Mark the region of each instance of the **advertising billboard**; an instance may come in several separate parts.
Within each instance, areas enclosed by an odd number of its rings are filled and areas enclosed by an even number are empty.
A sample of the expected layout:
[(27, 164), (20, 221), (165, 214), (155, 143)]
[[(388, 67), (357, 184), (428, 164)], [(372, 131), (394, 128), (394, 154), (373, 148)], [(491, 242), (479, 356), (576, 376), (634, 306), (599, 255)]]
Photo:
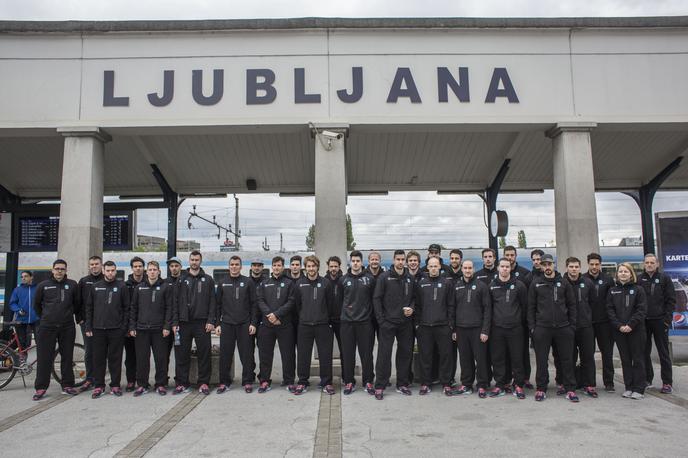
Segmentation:
[(658, 254), (662, 271), (671, 277), (676, 293), (676, 302), (672, 322), (671, 335), (688, 335), (688, 211), (686, 212), (663, 212), (655, 214), (657, 233)]

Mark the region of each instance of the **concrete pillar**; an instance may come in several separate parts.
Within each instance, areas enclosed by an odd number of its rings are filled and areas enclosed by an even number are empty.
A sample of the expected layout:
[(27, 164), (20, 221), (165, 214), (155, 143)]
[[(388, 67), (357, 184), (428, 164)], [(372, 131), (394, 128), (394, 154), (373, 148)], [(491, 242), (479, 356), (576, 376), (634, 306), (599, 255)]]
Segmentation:
[(553, 173), (557, 259), (557, 267), (560, 272), (565, 272), (565, 261), (568, 256), (575, 256), (582, 260), (592, 251), (599, 252), (599, 239), (596, 210), (595, 191), (590, 132), (597, 125), (594, 123), (560, 123), (546, 133), (552, 139), (553, 149)]
[(61, 128), (57, 131), (64, 136), (64, 150), (58, 242), (58, 256), (68, 262), (68, 276), (77, 280), (88, 273), (88, 258), (93, 255), (102, 255), (103, 245), (103, 206), (104, 184), (104, 144), (112, 139), (108, 134), (96, 127), (81, 127), (79, 128)]
[(346, 214), (347, 192), (345, 158), (345, 147), (346, 129), (325, 129), (340, 134), (338, 138), (331, 138), (322, 133), (322, 128), (318, 128), (315, 139), (315, 253), (321, 261), (320, 272), (325, 274), (327, 258), (334, 255), (339, 256), (342, 260), (342, 267), (345, 268), (347, 264), (346, 225)]

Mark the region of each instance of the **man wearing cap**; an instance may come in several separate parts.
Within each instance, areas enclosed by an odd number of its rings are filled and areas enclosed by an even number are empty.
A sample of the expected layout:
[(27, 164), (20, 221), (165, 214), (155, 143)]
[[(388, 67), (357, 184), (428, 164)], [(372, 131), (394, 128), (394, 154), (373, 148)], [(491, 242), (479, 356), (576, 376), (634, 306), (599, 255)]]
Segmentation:
[(249, 278), (253, 284), (254, 288), (257, 288), (261, 283), (267, 279), (267, 274), (264, 273), (264, 262), (259, 258), (252, 258), (250, 266)]
[(575, 392), (576, 382), (572, 358), (577, 314), (577, 309), (573, 286), (554, 269), (554, 259), (550, 254), (544, 254), (541, 259), (543, 275), (535, 278), (529, 289), (527, 321), (533, 339), (536, 356), (536, 379), (537, 389), (535, 397), (535, 401), (543, 401), (546, 397), (547, 386), (549, 381), (548, 362), (550, 350), (554, 344), (558, 352), (561, 366), (562, 381), (566, 394), (566, 399), (577, 403), (579, 399)]
[(435, 258), (439, 259), (440, 263), (440, 275), (444, 277), (449, 270), (449, 266), (444, 263), (441, 257), (441, 245), (434, 243), (429, 245), (428, 251), (428, 255), (423, 270), (424, 273), (428, 273), (428, 269), (427, 265), (430, 258)]

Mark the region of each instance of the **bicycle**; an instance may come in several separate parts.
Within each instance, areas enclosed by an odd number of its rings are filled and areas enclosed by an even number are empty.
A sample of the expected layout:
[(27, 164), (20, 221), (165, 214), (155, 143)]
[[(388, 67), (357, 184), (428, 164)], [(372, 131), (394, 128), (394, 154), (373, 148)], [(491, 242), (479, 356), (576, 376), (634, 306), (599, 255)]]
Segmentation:
[[(28, 347), (23, 347), (20, 342), (14, 325), (23, 323), (12, 322), (4, 324), (10, 325), (12, 333), (12, 338), (8, 341), (0, 340), (0, 390), (10, 383), (17, 373), (21, 374), (25, 389), (26, 383), (25, 377), (32, 373), (37, 362), (36, 348), (35, 344)], [(74, 346), (73, 361), (72, 365), (75, 378), (75, 387), (79, 387), (86, 381), (85, 352), (83, 345), (75, 342)], [(57, 382), (61, 384), (60, 370), (60, 355), (56, 350), (56, 355), (52, 369), (52, 376)]]

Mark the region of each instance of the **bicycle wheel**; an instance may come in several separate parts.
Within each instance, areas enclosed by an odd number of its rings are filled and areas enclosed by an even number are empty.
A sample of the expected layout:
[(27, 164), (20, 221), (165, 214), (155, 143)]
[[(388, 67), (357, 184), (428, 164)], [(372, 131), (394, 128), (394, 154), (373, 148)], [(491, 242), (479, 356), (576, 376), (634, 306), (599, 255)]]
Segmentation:
[[(85, 351), (83, 345), (79, 343), (75, 343), (74, 346), (72, 366), (75, 381), (74, 386), (78, 387), (84, 384), (86, 379)], [(57, 353), (53, 364), (52, 373), (54, 379), (61, 384), (61, 359), (59, 353)]]
[(7, 341), (0, 341), (0, 389), (1, 389), (8, 385), (14, 377), (17, 371), (16, 365), (18, 360), (14, 350), (9, 345)]

